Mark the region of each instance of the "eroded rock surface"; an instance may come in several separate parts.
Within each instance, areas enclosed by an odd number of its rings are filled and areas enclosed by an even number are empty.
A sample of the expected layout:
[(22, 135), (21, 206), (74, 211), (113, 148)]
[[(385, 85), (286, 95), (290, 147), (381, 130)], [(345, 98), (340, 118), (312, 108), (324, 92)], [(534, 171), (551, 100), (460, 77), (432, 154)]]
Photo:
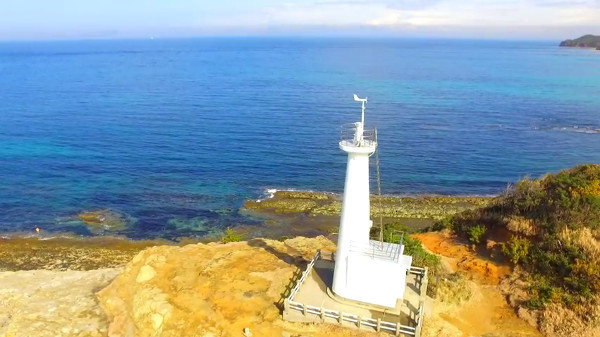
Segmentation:
[(94, 337), (106, 336), (108, 324), (105, 314), (98, 305), (95, 292), (109, 284), (118, 274), (118, 269), (101, 269), (90, 271), (54, 271), (42, 270), (7, 272), (0, 273), (0, 337), (66, 337), (77, 336)]
[(323, 237), (313, 239), (295, 238), (283, 242), (261, 239), (225, 244), (198, 244), (181, 247), (154, 247), (141, 252), (126, 266), (124, 271), (109, 286), (98, 293), (98, 299), (110, 318), (109, 337), (148, 336), (242, 336), (244, 328), (249, 328), (254, 336), (365, 336), (374, 334), (344, 329), (331, 325), (310, 325), (282, 322), (278, 304), (294, 272), (313, 256), (317, 249), (334, 250), (335, 245)]

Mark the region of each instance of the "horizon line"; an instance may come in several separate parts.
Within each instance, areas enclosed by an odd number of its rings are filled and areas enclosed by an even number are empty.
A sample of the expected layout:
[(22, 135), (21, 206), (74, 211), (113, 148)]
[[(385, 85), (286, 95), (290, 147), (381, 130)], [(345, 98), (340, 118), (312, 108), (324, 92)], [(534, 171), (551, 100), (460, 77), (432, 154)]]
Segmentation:
[(502, 37), (470, 37), (428, 36), (404, 36), (382, 35), (342, 34), (328, 34), (324, 35), (308, 34), (283, 34), (279, 35), (275, 34), (234, 34), (230, 35), (222, 34), (217, 34), (213, 35), (166, 36), (125, 36), (111, 37), (107, 36), (89, 37), (62, 37), (40, 38), (0, 38), (0, 43), (15, 42), (74, 42), (97, 41), (141, 41), (164, 40), (182, 40), (205, 39), (321, 39), (325, 40), (342, 39), (383, 40), (438, 40), (461, 41), (475, 41), (536, 42), (561, 42), (562, 40), (551, 38), (522, 38), (516, 37), (512, 38)]

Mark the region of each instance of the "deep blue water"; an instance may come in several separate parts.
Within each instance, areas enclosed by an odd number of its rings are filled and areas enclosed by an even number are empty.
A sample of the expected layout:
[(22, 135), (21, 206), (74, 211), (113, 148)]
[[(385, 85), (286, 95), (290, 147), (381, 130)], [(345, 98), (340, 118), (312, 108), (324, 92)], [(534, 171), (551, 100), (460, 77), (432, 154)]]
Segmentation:
[(536, 175), (585, 163), (600, 162), (600, 134), (591, 131), (600, 128), (600, 51), (556, 48), (556, 42), (518, 42), (430, 40), (213, 38), (209, 39), (127, 41), (22, 42), (0, 43), (0, 232), (31, 231), (36, 225), (52, 231), (71, 231), (86, 235), (87, 229), (71, 217), (84, 209), (112, 208), (129, 215), (134, 221), (130, 228), (120, 233), (133, 237), (199, 235), (227, 225), (258, 223), (236, 212), (244, 199), (257, 197), (267, 188), (311, 189), (342, 192), (346, 159), (337, 146), (340, 124), (359, 120), (360, 108), (352, 99), (353, 93), (369, 97), (366, 123), (378, 126), (383, 192), (389, 194), (439, 193), (446, 194), (495, 194), (525, 174)]

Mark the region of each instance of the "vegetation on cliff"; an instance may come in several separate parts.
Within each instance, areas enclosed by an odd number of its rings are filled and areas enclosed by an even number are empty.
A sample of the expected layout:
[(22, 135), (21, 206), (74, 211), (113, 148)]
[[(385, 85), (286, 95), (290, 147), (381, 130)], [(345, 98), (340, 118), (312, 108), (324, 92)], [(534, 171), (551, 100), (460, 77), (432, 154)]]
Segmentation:
[(576, 39), (569, 39), (561, 42), (560, 45), (562, 47), (570, 47), (591, 48), (595, 48), (600, 49), (600, 36), (592, 35), (588, 34), (580, 37)]
[(455, 231), (468, 236), (472, 233), (474, 228), (485, 227), (486, 231), (498, 233), (509, 231), (502, 245), (502, 251), (510, 261), (526, 272), (528, 297), (523, 300), (522, 306), (531, 309), (542, 309), (552, 305), (559, 305), (573, 311), (588, 324), (600, 324), (600, 314), (597, 309), (600, 305), (600, 206), (600, 165), (590, 164), (577, 167), (554, 174), (548, 174), (538, 179), (525, 179), (517, 183), (486, 207), (456, 215), (451, 219), (450, 224)]

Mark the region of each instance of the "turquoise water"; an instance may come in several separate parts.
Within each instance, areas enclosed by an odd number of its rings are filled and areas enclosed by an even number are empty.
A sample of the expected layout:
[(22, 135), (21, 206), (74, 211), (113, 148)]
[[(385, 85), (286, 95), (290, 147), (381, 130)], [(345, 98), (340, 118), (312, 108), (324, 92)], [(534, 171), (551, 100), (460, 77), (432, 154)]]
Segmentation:
[(555, 42), (468, 41), (453, 40), (299, 39), (224, 38), (181, 40), (33, 42), (0, 43), (0, 232), (31, 231), (36, 225), (50, 231), (94, 234), (73, 216), (84, 210), (109, 208), (126, 215), (130, 226), (115, 233), (135, 237), (202, 236), (224, 227), (242, 224), (258, 225), (262, 222), (237, 213), (244, 199), (260, 197), (267, 188), (309, 189), (342, 192), (346, 159), (337, 146), (340, 125), (359, 119), (360, 108), (352, 99), (353, 93), (369, 97), (367, 123), (378, 127), (383, 193), (495, 194), (526, 174), (534, 175), (600, 160), (600, 98), (600, 52), (590, 50), (557, 48)]

